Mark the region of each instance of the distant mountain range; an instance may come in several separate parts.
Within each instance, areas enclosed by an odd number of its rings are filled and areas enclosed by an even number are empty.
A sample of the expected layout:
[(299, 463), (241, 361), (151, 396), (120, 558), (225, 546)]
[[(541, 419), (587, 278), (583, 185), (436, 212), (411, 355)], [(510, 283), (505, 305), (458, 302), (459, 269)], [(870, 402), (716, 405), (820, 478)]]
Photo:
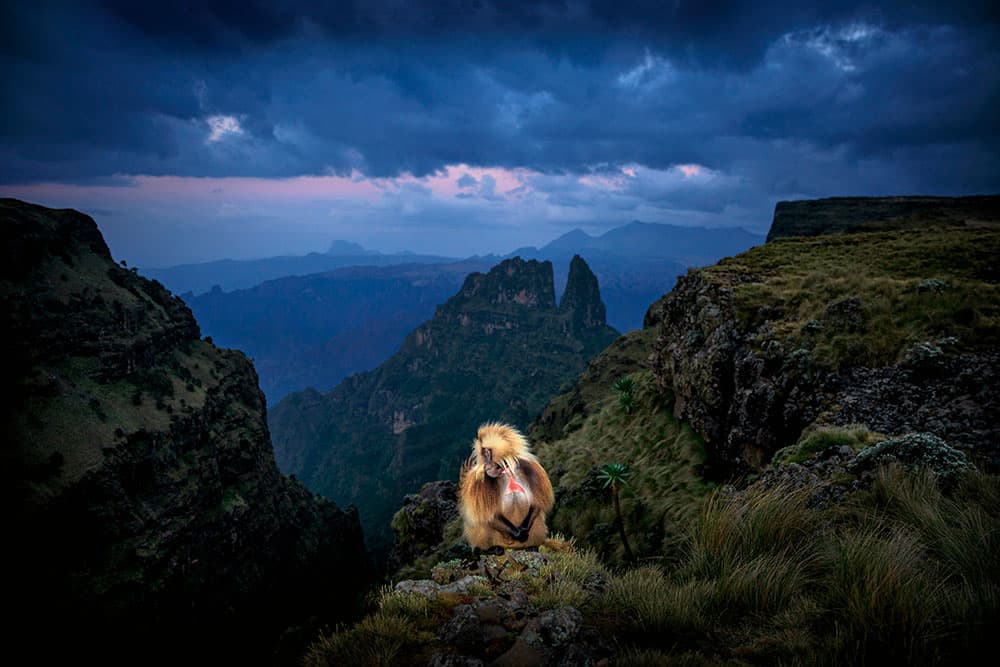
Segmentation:
[[(308, 387), (327, 390), (352, 373), (370, 370), (389, 357), (416, 325), (432, 316), (436, 306), (455, 293), (467, 273), (483, 271), (505, 258), (495, 256), (475, 257), (462, 261), (408, 254), (382, 255), (346, 241), (334, 241), (328, 254), (273, 258), (248, 262), (225, 261), (144, 272), (182, 294), (206, 333), (220, 344), (241, 349), (254, 359), (264, 390), (272, 404), (290, 392)], [(703, 229), (636, 222), (595, 237), (577, 228), (540, 248), (522, 247), (507, 256), (553, 261), (555, 290), (563, 290), (571, 257), (578, 254), (584, 257), (600, 282), (609, 324), (622, 331), (638, 329), (649, 304), (660, 298), (689, 267), (708, 264), (762, 242), (764, 238), (739, 229)], [(245, 286), (260, 277), (283, 273), (280, 278)]]
[(312, 253), (302, 256), (281, 256), (251, 260), (223, 260), (201, 263), (179, 265), (163, 268), (141, 268), (141, 274), (160, 282), (175, 294), (191, 293), (195, 295), (210, 291), (216, 286), (225, 291), (250, 288), (266, 281), (289, 276), (298, 276), (324, 272), (351, 266), (387, 266), (405, 264), (435, 264), (456, 262), (460, 258), (414, 254), (410, 253), (384, 254), (368, 250), (355, 243), (339, 240), (333, 242), (327, 253)]
[(712, 229), (662, 224), (644, 223), (636, 221), (621, 227), (615, 228), (599, 236), (592, 236), (580, 229), (574, 229), (539, 249), (530, 246), (517, 249), (511, 255), (534, 258), (538, 256), (544, 257), (581, 255), (591, 257), (612, 257), (631, 260), (662, 260), (668, 258), (678, 263), (690, 266), (699, 266), (716, 261), (716, 258), (738, 253), (753, 245), (761, 243), (765, 237), (739, 228), (720, 228)]
[(386, 267), (351, 267), (318, 274), (285, 277), (243, 290), (224, 292), (217, 288), (198, 296), (186, 294), (185, 299), (205, 332), (211, 334), (216, 344), (242, 350), (255, 361), (262, 387), (272, 404), (290, 392), (309, 387), (327, 390), (349, 375), (374, 368), (394, 353), (410, 331), (433, 315), (436, 307), (457, 292), (468, 273), (489, 269), (489, 263), (468, 261), (445, 264), (408, 264)]

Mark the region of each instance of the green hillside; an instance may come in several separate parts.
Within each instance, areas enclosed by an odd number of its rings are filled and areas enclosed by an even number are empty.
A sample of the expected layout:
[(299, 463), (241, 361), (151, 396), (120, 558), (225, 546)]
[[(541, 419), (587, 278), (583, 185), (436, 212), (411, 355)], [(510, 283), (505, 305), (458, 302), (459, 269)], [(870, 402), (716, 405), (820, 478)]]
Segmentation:
[(556, 306), (551, 263), (508, 259), (486, 274), (471, 274), (457, 295), (438, 308), (436, 315), (409, 335), (398, 353), (374, 371), (350, 377), (329, 393), (302, 392), (289, 396), (272, 410), (270, 422), (279, 463), (286, 472), (295, 474), (313, 490), (342, 503), (357, 504), (371, 545), (378, 549), (387, 545), (391, 515), (400, 506), (403, 494), (417, 489), (424, 481), (455, 478), (479, 423), (500, 419), (525, 428), (552, 395), (577, 377), (589, 359), (614, 340), (618, 333), (606, 325), (597, 282), (584, 261), (578, 257), (573, 260), (562, 305)]

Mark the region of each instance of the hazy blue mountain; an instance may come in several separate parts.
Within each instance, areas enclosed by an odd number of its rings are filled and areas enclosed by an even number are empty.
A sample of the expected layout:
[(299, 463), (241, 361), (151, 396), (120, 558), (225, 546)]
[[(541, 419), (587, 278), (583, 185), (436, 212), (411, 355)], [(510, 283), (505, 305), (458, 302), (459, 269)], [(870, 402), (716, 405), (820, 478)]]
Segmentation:
[(640, 328), (648, 305), (657, 300), (674, 286), (676, 279), (690, 268), (711, 264), (724, 257), (735, 255), (763, 242), (764, 237), (739, 228), (712, 229), (634, 222), (594, 237), (579, 229), (572, 230), (539, 249), (532, 247), (519, 248), (511, 255), (552, 261), (556, 269), (555, 275), (556, 289), (561, 289), (566, 280), (566, 260), (577, 253), (585, 258), (600, 282), (603, 299), (607, 306), (607, 323), (623, 332)]
[(327, 251), (327, 255), (342, 256), (368, 256), (379, 255), (380, 253), (376, 251), (366, 249), (359, 244), (344, 240), (334, 240), (331, 244)]
[(455, 294), (468, 273), (489, 268), (489, 263), (473, 261), (428, 265), (410, 264), (387, 267), (353, 267), (305, 276), (293, 276), (267, 282), (249, 289), (224, 292), (217, 288), (199, 296), (188, 293), (183, 297), (206, 332), (219, 345), (240, 349), (253, 358), (268, 400), (273, 403), (292, 391), (310, 387), (328, 390), (349, 375), (376, 367), (396, 350), (413, 328), (433, 315), (436, 306)]
[(458, 261), (458, 258), (412, 254), (382, 254), (366, 250), (359, 245), (344, 241), (334, 241), (328, 253), (312, 253), (302, 256), (282, 256), (251, 260), (221, 260), (203, 263), (178, 265), (164, 268), (144, 268), (140, 270), (143, 275), (159, 281), (174, 293), (181, 294), (190, 292), (197, 295), (208, 291), (217, 286), (226, 291), (249, 288), (269, 280), (290, 276), (300, 276), (328, 271), (349, 266), (387, 266), (403, 264), (438, 264)]

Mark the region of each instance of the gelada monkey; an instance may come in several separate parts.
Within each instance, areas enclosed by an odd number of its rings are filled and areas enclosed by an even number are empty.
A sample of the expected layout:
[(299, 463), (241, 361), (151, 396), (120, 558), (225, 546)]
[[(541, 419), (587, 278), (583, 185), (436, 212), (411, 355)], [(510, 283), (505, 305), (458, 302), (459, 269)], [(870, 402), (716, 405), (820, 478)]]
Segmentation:
[(529, 448), (529, 443), (517, 429), (501, 423), (487, 423), (480, 427), (473, 445), (474, 451), (463, 466), (460, 475), (459, 506), (464, 525), (464, 535), (473, 548), (485, 551), (501, 551), (506, 548), (527, 548), (540, 546), (547, 538), (546, 514), (551, 511), (553, 504), (553, 490), (547, 474)]

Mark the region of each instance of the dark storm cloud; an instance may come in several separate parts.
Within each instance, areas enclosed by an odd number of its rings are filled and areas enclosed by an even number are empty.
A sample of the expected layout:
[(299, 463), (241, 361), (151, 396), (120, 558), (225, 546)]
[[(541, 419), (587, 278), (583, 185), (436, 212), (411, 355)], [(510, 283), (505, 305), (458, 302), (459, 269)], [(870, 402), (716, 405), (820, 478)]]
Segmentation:
[(425, 175), (452, 164), (527, 168), (548, 173), (584, 173), (634, 163), (664, 170), (678, 164), (700, 164), (726, 177), (727, 187), (662, 194), (687, 207), (711, 209), (777, 194), (823, 195), (833, 173), (849, 191), (872, 186), (860, 176), (867, 169), (896, 174), (897, 187), (915, 187), (929, 179), (941, 192), (997, 187), (1000, 62), (996, 47), (996, 12), (991, 3), (902, 3), (874, 8), (864, 3), (824, 3), (823, 10), (773, 2), (343, 2), (178, 2), (158, 4), (108, 0), (89, 5), (49, 3), (5, 10), (0, 85), (5, 107), (0, 122), (0, 182), (82, 181), (122, 174), (282, 177), (306, 174)]

